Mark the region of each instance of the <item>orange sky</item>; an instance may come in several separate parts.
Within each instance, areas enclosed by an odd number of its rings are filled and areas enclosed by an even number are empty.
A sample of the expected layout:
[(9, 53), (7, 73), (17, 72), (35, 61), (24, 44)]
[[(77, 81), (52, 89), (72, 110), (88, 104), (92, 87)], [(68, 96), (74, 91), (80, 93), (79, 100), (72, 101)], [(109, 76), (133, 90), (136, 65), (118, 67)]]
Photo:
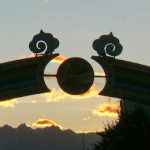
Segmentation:
[[(66, 93), (61, 90), (56, 82), (56, 78), (46, 78), (46, 82), (48, 86), (51, 85), (51, 92), (22, 98), (13, 99), (8, 101), (0, 102), (0, 108), (2, 112), (10, 117), (11, 116), (8, 112), (12, 111), (13, 116), (13, 112), (21, 117), (21, 116), (25, 116), (26, 120), (24, 119), (17, 120), (14, 122), (8, 120), (5, 122), (13, 126), (17, 126), (21, 123), (25, 123), (29, 126), (33, 127), (33, 128), (37, 127), (41, 127), (41, 128), (54, 125), (60, 127), (58, 128), (65, 129), (70, 128), (77, 132), (84, 130), (85, 132), (89, 132), (95, 130), (103, 130), (102, 126), (100, 127), (98, 123), (100, 120), (103, 122), (117, 118), (118, 114), (119, 106), (119, 102), (114, 102), (108, 98), (98, 95), (101, 85), (102, 87), (101, 83), (98, 78), (94, 83), (92, 87), (85, 93), (77, 96), (75, 95), (70, 95)], [(58, 64), (58, 68), (61, 63), (67, 59), (67, 57), (61, 55), (52, 60), (52, 64)], [(55, 111), (51, 111), (46, 110), (45, 109), (44, 105), (48, 106), (54, 105)], [(66, 104), (70, 107), (76, 106), (78, 102), (79, 107), (77, 106), (72, 109), (65, 112), (64, 108)], [(37, 108), (42, 107), (42, 110), (40, 110), (34, 114), (31, 110), (34, 110), (35, 105)], [(101, 75), (105, 76), (105, 73), (102, 71), (96, 71), (94, 75)], [(28, 55), (30, 56), (25, 56), (20, 58), (23, 59), (29, 57), (35, 57), (32, 55)], [(62, 116), (57, 116), (59, 111), (61, 112)], [(29, 114), (30, 111), (30, 117), (27, 117), (24, 113)], [(28, 113), (25, 109), (29, 110), (28, 107), (31, 107)], [(50, 68), (45, 71), (49, 72)], [(60, 108), (60, 103), (62, 105)], [(50, 111), (52, 113), (50, 116)], [(81, 113), (83, 115), (80, 115), (80, 111)], [(39, 105), (43, 105), (43, 107)], [(70, 114), (68, 118), (68, 114)], [(65, 120), (63, 119), (65, 116)], [(77, 121), (76, 123), (73, 121)], [(95, 124), (92, 123), (95, 122)], [(73, 114), (72, 112), (73, 109)], [(55, 122), (60, 122), (58, 123)], [(88, 122), (88, 127), (87, 125)]]

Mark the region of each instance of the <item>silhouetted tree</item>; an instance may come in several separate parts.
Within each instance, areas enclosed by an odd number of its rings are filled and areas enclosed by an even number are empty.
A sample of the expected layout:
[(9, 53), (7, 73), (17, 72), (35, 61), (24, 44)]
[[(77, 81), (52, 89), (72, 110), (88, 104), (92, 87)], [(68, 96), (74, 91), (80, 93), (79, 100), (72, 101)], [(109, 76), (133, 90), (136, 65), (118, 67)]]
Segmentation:
[(103, 137), (103, 140), (98, 142), (95, 144), (94, 145), (93, 150), (139, 150), (137, 149), (144, 150), (149, 150), (150, 148), (150, 119), (148, 115), (142, 108), (139, 108), (137, 109), (131, 113), (123, 113), (120, 115), (119, 116), (118, 120), (116, 120), (115, 124), (107, 124), (104, 132), (98, 134)]

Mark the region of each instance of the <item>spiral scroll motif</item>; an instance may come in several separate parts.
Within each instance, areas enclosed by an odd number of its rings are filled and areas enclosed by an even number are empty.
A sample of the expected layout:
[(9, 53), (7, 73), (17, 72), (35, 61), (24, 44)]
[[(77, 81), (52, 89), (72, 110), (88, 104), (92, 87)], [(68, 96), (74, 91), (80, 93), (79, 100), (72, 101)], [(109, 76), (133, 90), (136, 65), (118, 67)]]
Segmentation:
[(108, 35), (104, 35), (100, 37), (101, 38), (95, 40), (93, 43), (93, 49), (97, 51), (97, 53), (101, 56), (106, 56), (106, 54), (110, 55), (111, 56), (115, 56), (113, 57), (120, 55), (123, 49), (122, 45), (120, 44), (119, 39), (113, 36), (112, 32)]
[(41, 53), (45, 51), (45, 54), (49, 54), (53, 52), (59, 45), (59, 43), (58, 39), (54, 38), (52, 34), (48, 33), (46, 33), (41, 30), (40, 33), (34, 36), (32, 41), (29, 43), (29, 47), (32, 52), (36, 54)]

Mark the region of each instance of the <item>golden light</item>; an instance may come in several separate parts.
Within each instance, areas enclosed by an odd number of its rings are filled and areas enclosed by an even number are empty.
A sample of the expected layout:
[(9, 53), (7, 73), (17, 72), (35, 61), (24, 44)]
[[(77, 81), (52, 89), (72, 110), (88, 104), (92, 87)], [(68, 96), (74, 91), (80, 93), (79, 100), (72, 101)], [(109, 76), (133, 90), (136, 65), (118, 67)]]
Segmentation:
[(46, 102), (56, 102), (66, 99), (74, 99), (78, 100), (85, 99), (95, 98), (99, 98), (101, 97), (97, 94), (99, 93), (97, 86), (96, 88), (96, 85), (92, 86), (86, 93), (79, 95), (70, 95), (62, 91), (63, 90), (55, 89), (53, 88), (50, 93), (48, 93), (42, 94), (42, 98), (43, 96), (46, 100)]
[(108, 103), (104, 104), (101, 105), (97, 108), (92, 111), (93, 114), (95, 115), (102, 116), (117, 117), (118, 117), (120, 110), (120, 105), (118, 103), (114, 104), (106, 104)]
[(17, 101), (17, 99), (11, 99), (13, 100), (4, 101), (0, 102), (0, 107), (7, 108), (14, 108), (15, 104), (19, 103)]
[(95, 72), (95, 76), (105, 76), (105, 72)]
[(51, 62), (55, 63), (59, 63), (60, 64), (64, 62), (67, 58), (68, 57), (62, 56), (58, 55), (60, 56), (55, 57)]
[(31, 125), (34, 127), (42, 128), (54, 126), (61, 128), (60, 129), (64, 128), (62, 126), (57, 124), (57, 123), (52, 120), (51, 120), (44, 118), (40, 118)]

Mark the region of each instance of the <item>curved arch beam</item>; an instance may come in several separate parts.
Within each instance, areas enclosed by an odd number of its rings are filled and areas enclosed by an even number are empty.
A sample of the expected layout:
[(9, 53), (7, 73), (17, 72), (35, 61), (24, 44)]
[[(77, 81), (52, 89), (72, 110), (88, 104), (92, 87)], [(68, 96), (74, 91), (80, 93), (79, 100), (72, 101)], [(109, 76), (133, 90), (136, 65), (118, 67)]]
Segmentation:
[(148, 66), (143, 65), (135, 63), (117, 59), (111, 58), (113, 57), (108, 57), (92, 56), (93, 61), (94, 60), (101, 65), (105, 72), (106, 76), (106, 82), (105, 86), (101, 92), (98, 94), (111, 97), (119, 98), (132, 101), (137, 103), (150, 105), (150, 67)]
[(0, 64), (0, 101), (2, 101), (19, 97), (47, 92), (51, 91), (47, 88), (47, 87), (44, 80), (44, 71), (46, 66), (51, 60), (59, 55), (60, 54), (53, 54), (49, 55), (35, 57), (22, 59), (9, 62), (3, 63)]

